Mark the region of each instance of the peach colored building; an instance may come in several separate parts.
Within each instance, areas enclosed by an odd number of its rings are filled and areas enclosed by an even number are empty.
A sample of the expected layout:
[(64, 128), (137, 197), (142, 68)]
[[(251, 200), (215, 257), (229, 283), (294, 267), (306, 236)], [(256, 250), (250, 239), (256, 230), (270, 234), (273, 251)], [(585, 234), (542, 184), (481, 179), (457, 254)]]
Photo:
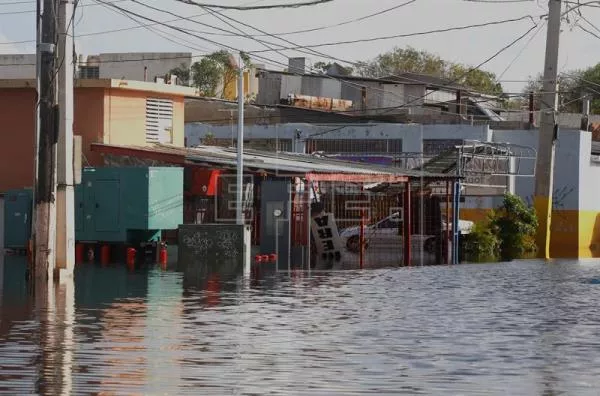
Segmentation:
[[(171, 144), (177, 147), (184, 147), (184, 97), (197, 96), (197, 91), (193, 88), (165, 84), (109, 79), (94, 79), (75, 81), (74, 114), (74, 134), (82, 136), (83, 165), (99, 166), (103, 164), (102, 158), (96, 153), (91, 152), (90, 147), (92, 143), (145, 146), (156, 143)], [(0, 148), (0, 193), (13, 189), (33, 186), (34, 164), (34, 148), (36, 92), (34, 80), (0, 80), (0, 134), (2, 141)]]

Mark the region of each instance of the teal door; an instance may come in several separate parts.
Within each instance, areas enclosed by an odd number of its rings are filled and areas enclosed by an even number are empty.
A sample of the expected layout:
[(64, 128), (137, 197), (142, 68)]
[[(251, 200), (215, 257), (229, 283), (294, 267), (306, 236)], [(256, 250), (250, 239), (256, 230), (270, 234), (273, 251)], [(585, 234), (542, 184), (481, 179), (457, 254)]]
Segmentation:
[[(84, 197), (85, 189), (82, 184), (75, 186), (75, 229), (78, 234), (84, 231), (85, 218), (84, 201)], [(80, 235), (76, 235), (76, 239), (79, 239)]]
[(93, 208), (94, 216), (95, 230), (98, 232), (119, 232), (119, 222), (120, 212), (119, 208), (120, 198), (120, 184), (118, 180), (97, 180), (95, 183), (94, 195), (95, 207)]
[(32, 198), (31, 191), (27, 190), (9, 192), (5, 197), (5, 219), (4, 228), (5, 236), (4, 240), (6, 248), (26, 248), (30, 236), (31, 226)]

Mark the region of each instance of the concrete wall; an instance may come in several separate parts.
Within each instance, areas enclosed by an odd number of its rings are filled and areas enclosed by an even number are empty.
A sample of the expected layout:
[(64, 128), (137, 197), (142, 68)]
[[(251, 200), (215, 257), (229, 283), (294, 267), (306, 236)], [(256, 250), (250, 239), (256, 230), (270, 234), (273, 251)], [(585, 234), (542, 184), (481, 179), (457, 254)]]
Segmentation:
[[(0, 195), (0, 260), (2, 260), (4, 255), (4, 200), (4, 196)], [(0, 265), (0, 288), (2, 284), (2, 275), (3, 269)], [(1, 294), (1, 289), (0, 291), (0, 296)]]
[(0, 79), (35, 79), (36, 75), (36, 54), (11, 54), (9, 55), (0, 55)]
[(171, 70), (184, 64), (189, 69), (192, 60), (191, 53), (106, 53), (99, 55), (100, 78), (111, 78), (144, 81), (144, 67), (147, 67), (148, 81), (154, 81), (154, 77), (159, 76), (163, 77)]
[(580, 257), (600, 257), (600, 198), (600, 163), (591, 159), (591, 142), (592, 134), (588, 132), (582, 132), (581, 135), (579, 159), (579, 182), (579, 210), (577, 218), (578, 222)]
[[(244, 130), (246, 139), (262, 139), (266, 138), (293, 139), (297, 131), (300, 132), (300, 139), (302, 140), (312, 137), (312, 139), (353, 139), (359, 141), (363, 139), (401, 139), (403, 152), (416, 153), (422, 152), (422, 139), (453, 139), (460, 138), (486, 141), (491, 139), (491, 132), (487, 126), (453, 125), (427, 125), (405, 124), (349, 124), (345, 126), (332, 124), (324, 125), (297, 123), (279, 125), (253, 126), (246, 126)], [(187, 141), (189, 146), (198, 145), (205, 136), (210, 132), (217, 138), (231, 138), (231, 126), (213, 126), (205, 124), (194, 123), (185, 125)], [(323, 133), (331, 129), (342, 128), (329, 133)]]

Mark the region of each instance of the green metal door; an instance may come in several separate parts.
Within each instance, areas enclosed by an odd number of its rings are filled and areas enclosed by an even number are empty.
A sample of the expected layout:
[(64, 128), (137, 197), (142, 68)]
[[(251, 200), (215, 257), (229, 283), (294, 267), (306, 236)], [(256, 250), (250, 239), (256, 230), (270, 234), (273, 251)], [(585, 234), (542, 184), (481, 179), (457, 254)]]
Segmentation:
[[(85, 190), (82, 184), (75, 186), (75, 227), (76, 233), (80, 233), (84, 231), (85, 218), (84, 203), (84, 196)], [(78, 237), (76, 234), (76, 240)]]
[(120, 210), (119, 206), (120, 202), (120, 184), (118, 180), (97, 180), (95, 183), (94, 195), (95, 207), (93, 208), (94, 212), (94, 216), (95, 230), (98, 232), (119, 232), (119, 224)]

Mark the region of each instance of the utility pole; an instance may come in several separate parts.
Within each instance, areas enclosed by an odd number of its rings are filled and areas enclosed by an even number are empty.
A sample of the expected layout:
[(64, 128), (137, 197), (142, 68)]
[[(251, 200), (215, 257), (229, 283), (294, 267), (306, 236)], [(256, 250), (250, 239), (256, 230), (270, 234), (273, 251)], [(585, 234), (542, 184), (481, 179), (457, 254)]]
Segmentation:
[[(39, 101), (39, 95), (41, 91), (41, 64), (42, 22), (42, 17), (43, 7), (42, 0), (36, 0), (36, 92), (38, 95), (35, 102)], [(39, 107), (36, 102), (35, 117), (34, 152), (34, 167), (33, 171), (34, 177), (33, 187), (37, 186), (38, 180), (38, 165), (39, 147), (40, 125), (40, 114)], [(36, 229), (36, 187), (33, 190), (33, 198), (31, 225), (31, 234), (28, 248), (31, 249), (33, 248), (32, 244), (35, 239)], [(31, 256), (32, 262), (29, 264), (33, 265), (33, 256)]]
[(237, 148), (237, 163), (236, 204), (236, 219), (238, 225), (243, 225), (245, 222), (243, 210), (243, 148), (244, 144), (243, 140), (244, 132), (244, 65), (242, 56), (240, 55), (238, 65), (239, 72), (238, 87), (238, 125)]
[(537, 156), (535, 182), (535, 195), (534, 204), (539, 224), (536, 240), (539, 258), (550, 259), (550, 251), (551, 221), (553, 202), (553, 186), (555, 151), (555, 144), (558, 137), (558, 126), (556, 119), (558, 108), (558, 84), (557, 80), (558, 72), (559, 41), (561, 25), (562, 0), (549, 0), (549, 10), (543, 86), (540, 109), (541, 107), (538, 151)]
[(71, 276), (75, 263), (75, 240), (74, 187), (73, 166), (74, 162), (73, 111), (73, 87), (74, 75), (73, 48), (74, 44), (72, 35), (74, 6), (73, 0), (56, 0), (59, 4), (58, 20), (59, 24), (58, 32), (59, 36), (58, 55), (60, 62), (58, 66), (58, 98), (59, 110), (57, 160), (57, 184), (56, 207), (57, 216), (56, 241), (56, 267), (59, 276)]
[(38, 280), (47, 280), (52, 279), (55, 265), (55, 239), (56, 211), (55, 204), (56, 182), (55, 176), (56, 166), (57, 125), (56, 69), (55, 44), (57, 40), (57, 1), (49, 0), (43, 0), (42, 27), (40, 50), (40, 60), (39, 73), (40, 89), (38, 93), (39, 119), (39, 135), (37, 164), (38, 168), (35, 189), (35, 238), (33, 242), (33, 258), (30, 276)]

